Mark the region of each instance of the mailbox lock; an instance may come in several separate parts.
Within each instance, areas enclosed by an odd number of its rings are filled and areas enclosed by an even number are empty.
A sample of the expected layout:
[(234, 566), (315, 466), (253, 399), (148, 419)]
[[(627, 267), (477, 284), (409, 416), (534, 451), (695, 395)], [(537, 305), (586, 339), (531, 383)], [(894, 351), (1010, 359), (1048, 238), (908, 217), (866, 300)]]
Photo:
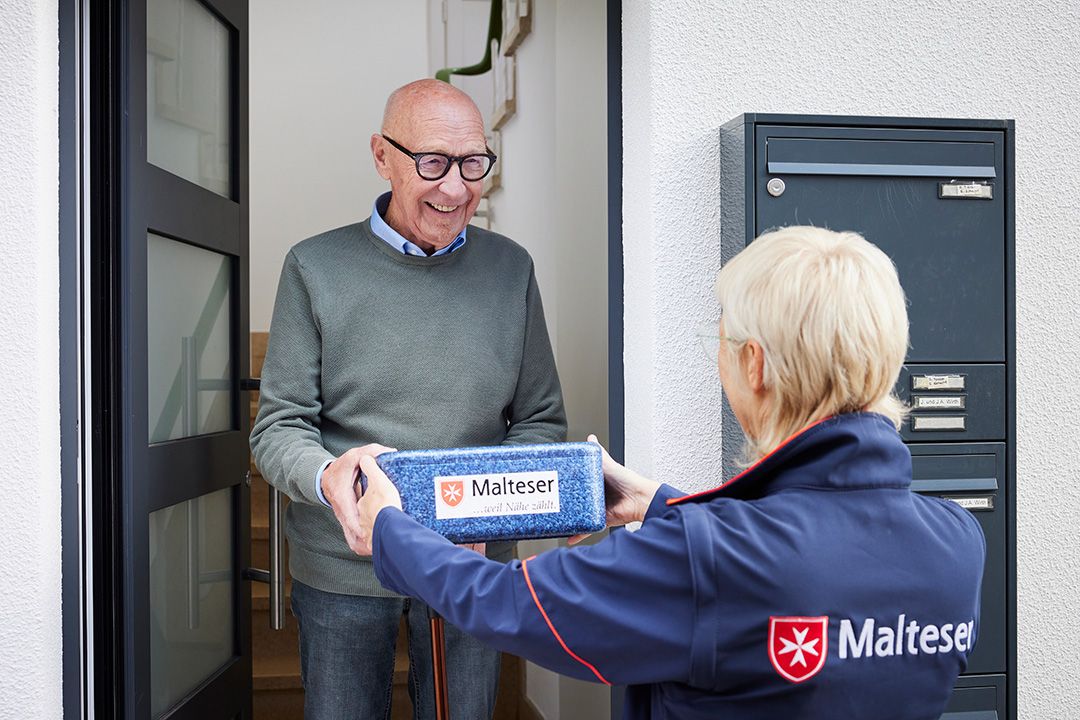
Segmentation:
[(773, 177), (768, 181), (766, 189), (769, 194), (774, 197), (779, 197), (785, 192), (786, 186), (785, 182), (780, 178)]

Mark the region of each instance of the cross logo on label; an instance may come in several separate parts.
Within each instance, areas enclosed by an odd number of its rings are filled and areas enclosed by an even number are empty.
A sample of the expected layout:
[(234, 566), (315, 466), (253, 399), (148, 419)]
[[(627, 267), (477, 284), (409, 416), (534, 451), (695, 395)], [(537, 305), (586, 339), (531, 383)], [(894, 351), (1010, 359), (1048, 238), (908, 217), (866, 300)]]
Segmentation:
[(460, 481), (443, 481), (440, 485), (442, 501), (451, 507), (457, 506), (463, 498), (463, 483)]

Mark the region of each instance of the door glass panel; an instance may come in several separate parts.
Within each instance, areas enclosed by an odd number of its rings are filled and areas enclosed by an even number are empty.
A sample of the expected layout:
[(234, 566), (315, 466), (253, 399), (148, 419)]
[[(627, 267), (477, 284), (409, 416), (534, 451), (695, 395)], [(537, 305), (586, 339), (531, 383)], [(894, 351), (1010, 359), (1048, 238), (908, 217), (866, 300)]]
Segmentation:
[(228, 28), (197, 0), (149, 0), (147, 4), (147, 158), (149, 162), (223, 196), (231, 195), (230, 129), (231, 125), (230, 92), (230, 34)]
[(149, 233), (147, 251), (148, 395), (149, 441), (155, 442), (233, 429), (230, 329), (231, 325), (231, 264), (228, 256)]
[(153, 716), (157, 717), (209, 677), (234, 655), (234, 564), (232, 488), (221, 490), (153, 512), (149, 517), (149, 543), (151, 682), (151, 707)]

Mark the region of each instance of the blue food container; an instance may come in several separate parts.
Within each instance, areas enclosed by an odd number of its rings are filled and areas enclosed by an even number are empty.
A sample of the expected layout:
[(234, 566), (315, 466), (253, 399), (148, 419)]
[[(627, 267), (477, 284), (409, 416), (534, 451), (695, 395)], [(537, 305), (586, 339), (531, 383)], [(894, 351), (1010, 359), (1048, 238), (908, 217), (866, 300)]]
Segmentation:
[(458, 543), (561, 537), (602, 530), (606, 526), (601, 449), (592, 442), (560, 443), (391, 452), (378, 456), (377, 463), (400, 491), (404, 511), (425, 526)]

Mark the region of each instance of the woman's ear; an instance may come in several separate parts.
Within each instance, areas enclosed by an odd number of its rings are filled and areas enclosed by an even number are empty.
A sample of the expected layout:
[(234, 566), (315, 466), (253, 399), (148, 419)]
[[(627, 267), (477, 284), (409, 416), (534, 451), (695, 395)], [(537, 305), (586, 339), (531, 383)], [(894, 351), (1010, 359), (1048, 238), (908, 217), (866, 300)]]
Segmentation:
[(747, 386), (756, 394), (763, 394), (765, 389), (764, 380), (764, 350), (756, 340), (747, 340), (742, 349), (741, 366)]

